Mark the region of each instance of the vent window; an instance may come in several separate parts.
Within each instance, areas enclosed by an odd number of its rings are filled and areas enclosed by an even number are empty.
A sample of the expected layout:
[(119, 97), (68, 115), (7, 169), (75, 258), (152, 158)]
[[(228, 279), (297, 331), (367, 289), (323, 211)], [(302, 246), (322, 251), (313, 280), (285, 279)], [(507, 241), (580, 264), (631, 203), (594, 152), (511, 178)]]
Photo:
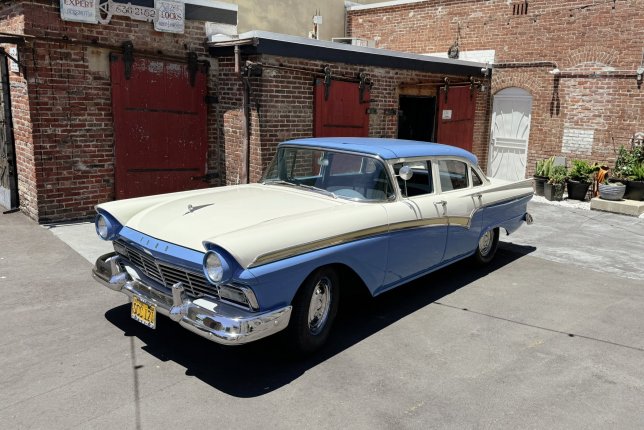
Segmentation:
[(528, 11), (528, 2), (527, 0), (521, 3), (512, 4), (513, 16), (527, 15)]

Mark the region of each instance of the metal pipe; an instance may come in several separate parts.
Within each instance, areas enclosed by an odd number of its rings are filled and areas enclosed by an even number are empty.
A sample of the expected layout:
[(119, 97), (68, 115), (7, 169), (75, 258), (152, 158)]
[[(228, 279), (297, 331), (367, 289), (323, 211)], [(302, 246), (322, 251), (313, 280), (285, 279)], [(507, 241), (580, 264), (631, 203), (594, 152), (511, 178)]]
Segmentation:
[(242, 127), (241, 134), (241, 162), (240, 177), (239, 179), (241, 183), (249, 183), (250, 147), (250, 129), (250, 122), (249, 118), (250, 114), (249, 105), (249, 89), (248, 87), (250, 84), (247, 79), (242, 76), (240, 67), (241, 61), (241, 52), (238, 44), (234, 46), (235, 68), (235, 72), (240, 79), (242, 86), (242, 118), (241, 122)]
[(526, 61), (524, 62), (511, 62), (493, 63), (491, 68), (519, 68), (542, 67), (551, 67), (554, 69), (558, 69), (557, 63), (553, 61)]

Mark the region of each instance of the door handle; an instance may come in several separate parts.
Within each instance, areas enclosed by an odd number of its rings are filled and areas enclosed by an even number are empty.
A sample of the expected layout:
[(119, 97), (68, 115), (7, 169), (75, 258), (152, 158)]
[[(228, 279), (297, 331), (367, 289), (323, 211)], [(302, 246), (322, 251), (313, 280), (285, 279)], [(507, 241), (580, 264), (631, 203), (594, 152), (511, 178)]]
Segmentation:
[(443, 200), (435, 202), (434, 201), (434, 205), (438, 207), (440, 205), (442, 206), (443, 212), (443, 216), (447, 215), (446, 214), (446, 209), (447, 201)]

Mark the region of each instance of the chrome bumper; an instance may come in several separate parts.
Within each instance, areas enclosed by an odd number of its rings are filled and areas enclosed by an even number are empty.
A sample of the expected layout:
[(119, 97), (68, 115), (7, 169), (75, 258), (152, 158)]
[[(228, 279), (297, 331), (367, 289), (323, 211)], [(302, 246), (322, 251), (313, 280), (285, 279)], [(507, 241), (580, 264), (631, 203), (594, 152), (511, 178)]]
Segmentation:
[(234, 345), (252, 342), (285, 329), (289, 322), (292, 307), (288, 306), (280, 309), (263, 313), (255, 313), (238, 308), (210, 297), (205, 297), (192, 300), (188, 298), (181, 283), (173, 285), (170, 293), (165, 293), (144, 283), (141, 279), (134, 279), (127, 271), (122, 271), (119, 262), (127, 263), (114, 253), (109, 253), (98, 258), (92, 271), (94, 279), (106, 287), (123, 293), (130, 297), (136, 296), (144, 301), (155, 305), (158, 312), (171, 318), (185, 328), (208, 339), (221, 344)]

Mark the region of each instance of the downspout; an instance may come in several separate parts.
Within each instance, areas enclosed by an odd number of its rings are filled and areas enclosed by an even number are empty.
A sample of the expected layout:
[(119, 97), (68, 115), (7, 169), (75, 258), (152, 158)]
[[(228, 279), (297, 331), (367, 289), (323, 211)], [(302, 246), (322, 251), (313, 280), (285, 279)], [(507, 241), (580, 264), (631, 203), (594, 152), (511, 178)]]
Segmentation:
[(242, 84), (242, 124), (241, 137), (242, 143), (241, 159), (240, 183), (249, 184), (250, 148), (250, 126), (249, 91), (249, 84), (248, 79), (243, 76), (241, 70), (241, 54), (239, 45), (234, 45), (235, 68), (235, 72), (240, 79)]

